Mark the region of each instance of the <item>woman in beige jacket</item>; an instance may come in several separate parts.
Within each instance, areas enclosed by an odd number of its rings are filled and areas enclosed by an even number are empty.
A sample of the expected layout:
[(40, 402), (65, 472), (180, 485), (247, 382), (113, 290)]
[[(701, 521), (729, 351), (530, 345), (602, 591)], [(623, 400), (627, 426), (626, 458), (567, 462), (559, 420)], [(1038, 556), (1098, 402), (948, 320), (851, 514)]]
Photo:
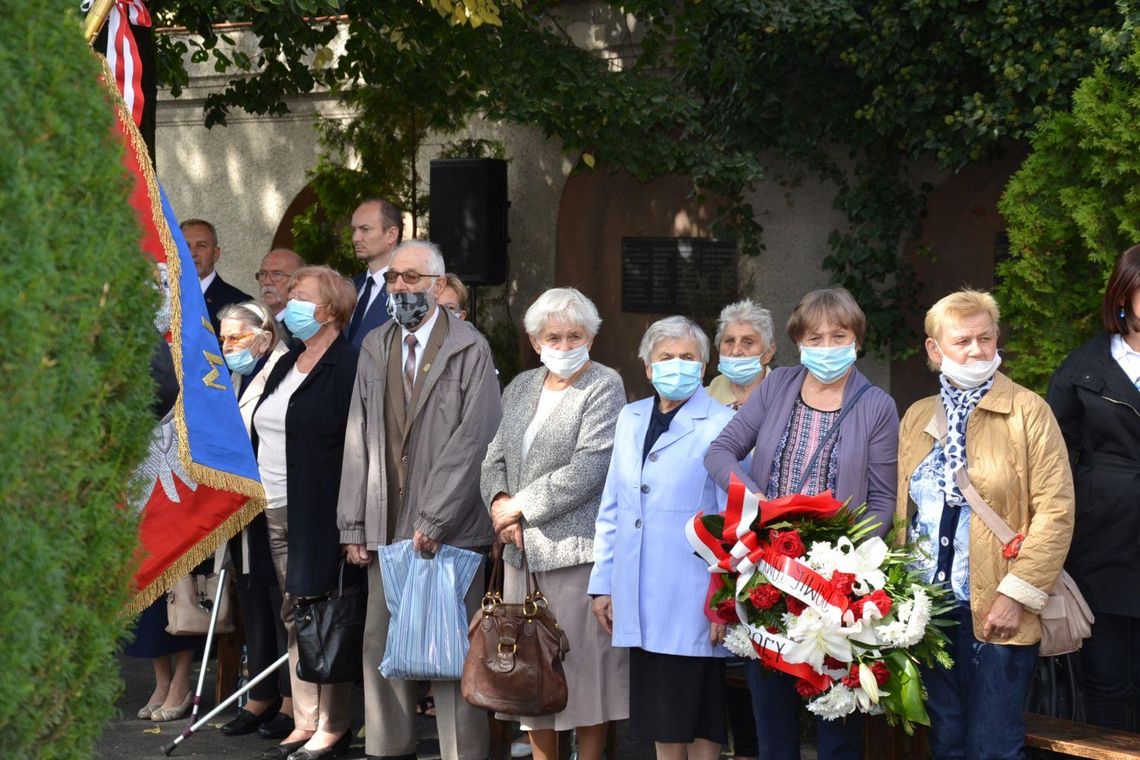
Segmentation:
[[(898, 517), (906, 521), (907, 538), (925, 547), (929, 558), (922, 566), (930, 582), (946, 584), (960, 604), (951, 615), (959, 625), (948, 630), (953, 668), (923, 671), (931, 720), (931, 750), (935, 758), (1022, 758), (1025, 734), (1022, 707), (1036, 660), (1040, 633), (1039, 613), (1063, 567), (1073, 528), (1074, 494), (1064, 441), (1051, 411), (1041, 398), (996, 371), (1002, 360), (997, 352), (999, 310), (989, 293), (963, 290), (940, 299), (925, 316), (926, 348), (930, 365), (940, 373), (941, 394), (917, 401), (907, 412), (900, 426)], [(968, 505), (955, 477), (963, 466), (982, 499), (1024, 539), (1016, 555), (1007, 558), (1005, 548)], [(946, 438), (939, 437), (935, 411), (941, 404), (949, 422)]]

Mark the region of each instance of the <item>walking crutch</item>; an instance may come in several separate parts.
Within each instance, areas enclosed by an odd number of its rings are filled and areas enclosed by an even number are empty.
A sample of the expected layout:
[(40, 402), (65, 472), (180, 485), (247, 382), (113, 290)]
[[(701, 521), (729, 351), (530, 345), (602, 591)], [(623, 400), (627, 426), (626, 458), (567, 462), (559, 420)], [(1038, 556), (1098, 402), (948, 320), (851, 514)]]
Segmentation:
[(170, 756), (174, 751), (176, 747), (191, 736), (217, 714), (223, 711), (260, 682), (269, 676), (288, 660), (289, 655), (286, 653), (245, 685), (219, 704), (199, 720), (188, 727), (172, 742), (162, 745), (161, 750), (165, 756)]

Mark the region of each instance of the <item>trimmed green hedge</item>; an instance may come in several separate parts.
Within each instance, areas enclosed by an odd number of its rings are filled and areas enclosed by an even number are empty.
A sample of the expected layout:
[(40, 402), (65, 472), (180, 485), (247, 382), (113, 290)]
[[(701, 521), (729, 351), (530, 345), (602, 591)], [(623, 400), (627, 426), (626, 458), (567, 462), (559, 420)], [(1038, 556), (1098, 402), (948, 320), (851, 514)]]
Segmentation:
[(143, 455), (153, 422), (149, 409), (155, 391), (148, 367), (155, 334), (151, 320), (157, 302), (150, 265), (138, 248), (139, 229), (127, 201), (120, 149), (111, 132), (113, 113), (97, 79), (99, 63), (84, 42), (75, 0), (51, 0), (25, 4), (0, 25), (0, 274), (0, 516), (0, 744), (6, 757), (87, 758), (122, 687), (113, 653), (129, 622), (119, 616), (127, 591), (136, 543), (136, 519), (122, 505), (131, 471)]
[(1100, 329), (1099, 310), (1106, 281), (1119, 254), (1140, 241), (1140, 115), (1140, 39), (1134, 38), (1131, 56), (1116, 70), (1104, 64), (1077, 86), (1071, 111), (1056, 113), (1040, 124), (1032, 136), (1032, 152), (1005, 189), (999, 208), (1008, 225), (1011, 256), (998, 267), (999, 284), (995, 291), (1003, 310), (1003, 324), (1008, 325), (1007, 348), (1017, 356), (1009, 365), (1011, 375), (1022, 383), (1043, 393), (1053, 372), (1068, 353)]

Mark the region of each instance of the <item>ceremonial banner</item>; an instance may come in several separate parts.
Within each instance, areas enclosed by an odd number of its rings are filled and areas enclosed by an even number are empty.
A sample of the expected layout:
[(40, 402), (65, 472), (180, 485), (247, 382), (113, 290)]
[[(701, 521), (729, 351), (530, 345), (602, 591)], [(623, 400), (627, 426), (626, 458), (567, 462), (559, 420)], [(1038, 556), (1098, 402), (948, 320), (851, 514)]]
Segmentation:
[(130, 200), (142, 227), (141, 250), (154, 260), (165, 298), (156, 325), (168, 339), (181, 391), (174, 407), (156, 427), (147, 457), (136, 473), (131, 506), (140, 511), (141, 562), (134, 578), (136, 589), (127, 609), (140, 611), (264, 509), (265, 501), (252, 448), (239, 413), (229, 374), (208, 316), (191, 256), (172, 210), (157, 181), (142, 137), (115, 84), (115, 74), (104, 64), (103, 83), (116, 110), (118, 135), (125, 145), (124, 165), (132, 186)]

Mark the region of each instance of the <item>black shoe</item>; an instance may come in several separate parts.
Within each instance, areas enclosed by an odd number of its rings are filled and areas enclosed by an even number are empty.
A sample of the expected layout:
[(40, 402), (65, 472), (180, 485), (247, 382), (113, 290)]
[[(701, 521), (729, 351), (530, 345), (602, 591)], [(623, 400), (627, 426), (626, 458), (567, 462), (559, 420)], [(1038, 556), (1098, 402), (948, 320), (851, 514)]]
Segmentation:
[(260, 756), (261, 760), (284, 760), (289, 757), (296, 751), (302, 748), (308, 739), (276, 745), (275, 746), (262, 752)]
[(327, 760), (338, 757), (348, 751), (351, 745), (352, 739), (352, 731), (349, 729), (332, 745), (322, 750), (316, 750), (300, 749), (289, 756), (288, 760)]
[(227, 736), (245, 735), (251, 733), (267, 722), (273, 719), (278, 713), (282, 702), (278, 700), (259, 714), (254, 714), (243, 708), (233, 719), (221, 726), (220, 731)]
[(262, 737), (268, 739), (282, 739), (292, 733), (295, 727), (293, 717), (284, 713), (278, 712), (274, 717), (266, 722), (257, 729), (258, 734)]

